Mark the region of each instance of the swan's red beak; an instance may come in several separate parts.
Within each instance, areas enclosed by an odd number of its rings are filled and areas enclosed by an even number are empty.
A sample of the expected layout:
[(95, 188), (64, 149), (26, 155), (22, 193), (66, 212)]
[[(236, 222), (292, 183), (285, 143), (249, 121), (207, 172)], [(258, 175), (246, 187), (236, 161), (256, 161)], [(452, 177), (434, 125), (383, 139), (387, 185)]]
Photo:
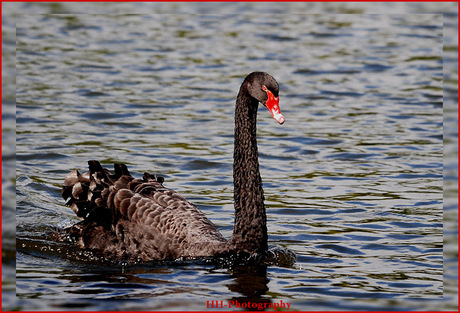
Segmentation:
[(274, 94), (264, 86), (263, 90), (267, 93), (268, 98), (265, 104), (265, 105), (272, 115), (275, 120), (280, 124), (283, 124), (285, 120), (283, 116), (280, 111), (279, 102), (279, 97), (274, 97)]

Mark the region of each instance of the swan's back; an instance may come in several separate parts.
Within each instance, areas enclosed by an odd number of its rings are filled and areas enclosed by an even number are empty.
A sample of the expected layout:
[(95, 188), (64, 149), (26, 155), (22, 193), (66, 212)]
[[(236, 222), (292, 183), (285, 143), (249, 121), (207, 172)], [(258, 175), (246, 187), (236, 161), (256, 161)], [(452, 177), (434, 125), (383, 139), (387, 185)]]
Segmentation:
[(67, 200), (66, 204), (71, 206), (73, 211), (84, 220), (68, 229), (69, 234), (76, 239), (81, 247), (101, 252), (110, 258), (139, 261), (158, 260), (172, 260), (182, 257), (203, 257), (217, 255), (225, 252), (226, 240), (219, 232), (214, 224), (195, 206), (175, 191), (164, 187), (162, 178), (145, 173), (142, 179), (132, 178), (125, 164), (115, 164), (115, 174), (111, 173), (96, 161), (89, 161), (89, 171), (82, 175), (75, 170), (67, 175), (62, 192), (63, 198)]

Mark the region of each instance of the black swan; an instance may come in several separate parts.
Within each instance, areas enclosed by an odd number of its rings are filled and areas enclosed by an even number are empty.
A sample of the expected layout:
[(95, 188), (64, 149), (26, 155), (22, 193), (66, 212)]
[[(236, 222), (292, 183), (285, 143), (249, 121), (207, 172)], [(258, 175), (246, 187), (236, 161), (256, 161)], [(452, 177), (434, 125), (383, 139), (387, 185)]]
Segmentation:
[(147, 173), (140, 179), (133, 179), (125, 164), (114, 164), (114, 174), (103, 168), (99, 162), (94, 160), (89, 161), (89, 171), (82, 175), (75, 169), (66, 176), (62, 194), (67, 203), (82, 221), (66, 229), (67, 236), (74, 239), (80, 247), (101, 253), (109, 259), (138, 261), (190, 259), (244, 253), (251, 255), (263, 255), (267, 250), (267, 231), (263, 189), (259, 168), (256, 135), (256, 122), (259, 102), (265, 105), (279, 125), (285, 122), (279, 107), (279, 85), (273, 77), (263, 72), (253, 72), (246, 77), (242, 84), (236, 101), (235, 116), (234, 156), (233, 170), (235, 219), (233, 234), (228, 240), (223, 237), (216, 227), (199, 209), (176, 192), (163, 186), (163, 178)]

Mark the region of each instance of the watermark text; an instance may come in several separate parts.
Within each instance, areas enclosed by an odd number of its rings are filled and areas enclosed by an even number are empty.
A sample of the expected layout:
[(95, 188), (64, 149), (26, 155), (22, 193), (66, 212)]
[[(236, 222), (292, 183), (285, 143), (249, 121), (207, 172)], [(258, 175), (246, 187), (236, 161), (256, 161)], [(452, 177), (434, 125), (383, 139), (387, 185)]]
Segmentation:
[(255, 309), (259, 310), (270, 309), (276, 310), (281, 309), (289, 310), (292, 302), (285, 302), (282, 300), (278, 302), (270, 303), (272, 302), (241, 302), (237, 300), (230, 300), (226, 301), (222, 300), (207, 300), (206, 305), (206, 309)]

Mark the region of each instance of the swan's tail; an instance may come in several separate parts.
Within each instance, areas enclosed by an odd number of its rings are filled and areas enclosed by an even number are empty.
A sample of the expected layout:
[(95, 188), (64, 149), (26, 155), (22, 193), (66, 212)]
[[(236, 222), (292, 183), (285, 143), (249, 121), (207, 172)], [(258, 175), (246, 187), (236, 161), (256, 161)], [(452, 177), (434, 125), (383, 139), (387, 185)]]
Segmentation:
[(135, 179), (131, 175), (126, 165), (119, 163), (114, 164), (114, 174), (107, 169), (103, 168), (99, 162), (95, 160), (88, 161), (89, 169), (86, 173), (81, 174), (76, 170), (71, 171), (66, 177), (62, 191), (62, 196), (66, 201), (66, 205), (70, 206), (76, 215), (81, 218), (87, 220), (99, 216), (98, 220), (102, 219), (106, 222), (113, 223), (114, 214), (111, 203), (114, 198), (110, 196), (115, 191), (126, 188), (132, 190), (137, 186), (143, 184), (149, 185), (153, 183), (156, 185), (163, 183), (164, 179), (148, 173), (144, 173), (143, 179)]

